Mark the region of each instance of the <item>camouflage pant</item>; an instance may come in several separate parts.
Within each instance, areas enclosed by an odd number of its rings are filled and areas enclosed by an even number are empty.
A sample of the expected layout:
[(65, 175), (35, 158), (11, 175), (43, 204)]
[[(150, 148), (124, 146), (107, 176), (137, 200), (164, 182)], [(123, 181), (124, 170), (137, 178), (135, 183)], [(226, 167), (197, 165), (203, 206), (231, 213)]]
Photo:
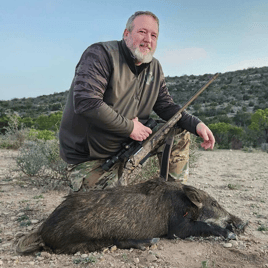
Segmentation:
[[(69, 164), (67, 168), (68, 169), (71, 185), (71, 190), (76, 191), (90, 189), (100, 189), (109, 188), (117, 186), (123, 171), (124, 163), (120, 162), (116, 163), (109, 171), (102, 170), (101, 165), (105, 162), (104, 158), (99, 160), (94, 160), (74, 165)], [(176, 135), (174, 141), (169, 161), (169, 179), (173, 180), (177, 180), (183, 183), (187, 182), (189, 171), (189, 158), (190, 136), (190, 132), (184, 131)], [(165, 145), (161, 145), (156, 151), (158, 156), (159, 162), (161, 162), (161, 154)]]

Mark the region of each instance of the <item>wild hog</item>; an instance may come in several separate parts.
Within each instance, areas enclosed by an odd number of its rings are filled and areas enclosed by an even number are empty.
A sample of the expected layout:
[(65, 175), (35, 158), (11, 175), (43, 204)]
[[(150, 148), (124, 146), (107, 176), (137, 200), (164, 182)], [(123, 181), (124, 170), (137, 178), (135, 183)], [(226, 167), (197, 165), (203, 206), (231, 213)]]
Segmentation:
[(171, 239), (178, 237), (183, 238), (191, 236), (222, 236), (229, 239), (235, 238), (234, 231), (243, 231), (245, 226), (241, 219), (229, 213), (219, 205), (217, 201), (205, 192), (194, 187), (171, 182), (163, 181), (160, 177), (146, 182), (130, 186), (123, 186), (111, 189), (101, 190), (93, 190), (83, 193), (79, 192), (69, 195), (52, 213), (36, 231), (20, 239), (17, 245), (17, 253), (29, 253), (42, 248), (50, 248), (53, 252), (71, 254), (78, 252), (96, 251), (104, 247), (115, 245), (120, 248), (143, 248), (157, 242), (162, 236)]

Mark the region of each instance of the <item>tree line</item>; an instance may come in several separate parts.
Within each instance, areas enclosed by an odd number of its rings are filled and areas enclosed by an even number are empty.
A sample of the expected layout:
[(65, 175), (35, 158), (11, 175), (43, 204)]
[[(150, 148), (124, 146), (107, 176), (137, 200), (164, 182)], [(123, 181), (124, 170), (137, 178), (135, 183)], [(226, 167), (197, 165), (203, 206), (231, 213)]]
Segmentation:
[[(187, 110), (190, 113), (198, 117), (209, 126), (215, 135), (217, 143), (220, 148), (231, 148), (238, 149), (244, 147), (259, 147), (264, 143), (268, 143), (268, 82), (268, 67), (253, 68), (220, 74), (210, 87), (203, 92)], [(48, 139), (52, 134), (57, 132), (59, 127), (65, 103), (68, 95), (68, 91), (60, 93), (56, 93), (49, 95), (45, 95), (35, 98), (14, 99), (9, 101), (0, 101), (0, 130), (2, 134), (5, 134), (9, 126), (11, 118), (9, 114), (13, 114), (17, 119), (18, 128), (27, 128), (31, 130), (32, 135), (38, 135)], [(196, 76), (192, 75), (188, 76), (172, 77), (166, 77), (166, 83), (170, 93), (176, 103), (184, 104), (187, 100), (213, 76), (213, 74), (207, 74)]]

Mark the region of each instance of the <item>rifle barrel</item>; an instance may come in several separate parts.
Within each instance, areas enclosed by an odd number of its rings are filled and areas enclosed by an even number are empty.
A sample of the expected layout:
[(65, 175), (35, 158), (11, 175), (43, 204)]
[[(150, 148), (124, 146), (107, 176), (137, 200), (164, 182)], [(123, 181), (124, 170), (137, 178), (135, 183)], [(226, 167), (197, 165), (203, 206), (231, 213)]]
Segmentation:
[(184, 105), (180, 110), (181, 111), (185, 110), (196, 98), (197, 100), (197, 98), (211, 83), (218, 77), (219, 73), (216, 73), (208, 82), (207, 84), (206, 84), (193, 95)]

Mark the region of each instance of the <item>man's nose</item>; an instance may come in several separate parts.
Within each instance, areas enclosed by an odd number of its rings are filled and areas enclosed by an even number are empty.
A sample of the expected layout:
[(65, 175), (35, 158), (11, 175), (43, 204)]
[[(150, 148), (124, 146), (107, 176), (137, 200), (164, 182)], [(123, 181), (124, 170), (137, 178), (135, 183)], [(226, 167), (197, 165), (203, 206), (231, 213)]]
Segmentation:
[(144, 39), (146, 42), (150, 43), (152, 39), (150, 34), (148, 34), (150, 33), (146, 34)]

